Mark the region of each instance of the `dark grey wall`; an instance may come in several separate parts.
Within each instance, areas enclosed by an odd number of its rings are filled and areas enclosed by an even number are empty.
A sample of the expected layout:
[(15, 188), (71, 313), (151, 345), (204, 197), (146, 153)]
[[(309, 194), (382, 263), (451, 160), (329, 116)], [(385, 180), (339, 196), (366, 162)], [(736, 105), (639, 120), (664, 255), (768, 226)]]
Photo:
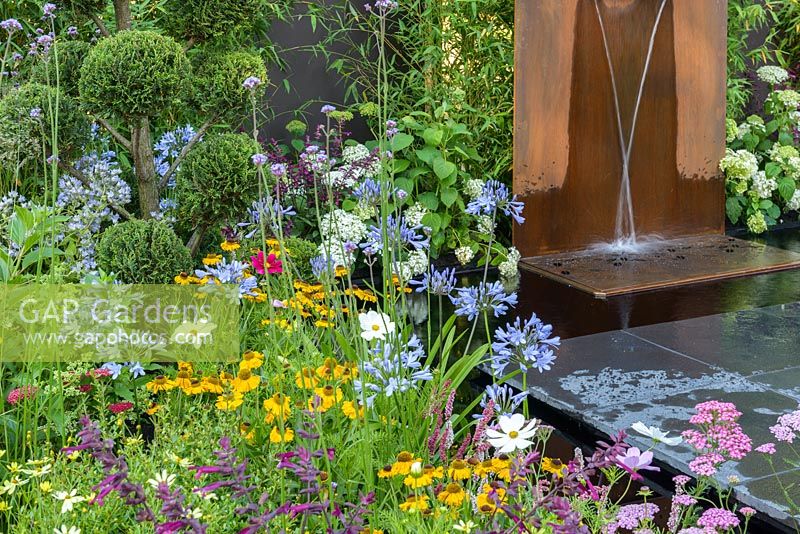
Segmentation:
[[(324, 37), (326, 30), (320, 25), (313, 31), (310, 17), (306, 16), (307, 7), (299, 2), (295, 7), (295, 13), (291, 20), (284, 22), (278, 21), (273, 24), (269, 33), (270, 39), (282, 50), (281, 57), (286, 64), (284, 71), (273, 65), (269, 70), (269, 77), (274, 89), (266, 105), (270, 107), (276, 115), (275, 119), (262, 128), (262, 137), (267, 139), (271, 137), (281, 140), (286, 137), (285, 125), (294, 118), (300, 118), (309, 125), (309, 132), (318, 124), (324, 122), (324, 117), (319, 111), (323, 104), (332, 104), (339, 107), (345, 104), (346, 83), (334, 72), (328, 71), (326, 58), (308, 49), (312, 45), (318, 44)], [(371, 136), (365, 123), (357, 116), (348, 126), (354, 138), (363, 141)], [(343, 51), (347, 45), (340, 43), (334, 45), (332, 51)], [(364, 37), (352, 32), (351, 37), (357, 42), (363, 42)], [(284, 87), (284, 80), (288, 80), (291, 89), (288, 93)], [(315, 0), (329, 3), (337, 0)], [(361, 6), (363, 2), (354, 4)], [(302, 112), (294, 113), (302, 108)]]

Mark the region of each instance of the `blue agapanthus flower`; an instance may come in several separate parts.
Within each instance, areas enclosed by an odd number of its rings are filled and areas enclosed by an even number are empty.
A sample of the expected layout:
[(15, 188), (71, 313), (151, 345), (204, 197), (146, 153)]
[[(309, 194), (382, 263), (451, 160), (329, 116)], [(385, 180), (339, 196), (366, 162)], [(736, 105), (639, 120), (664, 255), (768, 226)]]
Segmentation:
[(319, 281), (330, 276), (335, 272), (335, 266), (330, 258), (326, 258), (322, 254), (311, 259), (310, 262), (312, 273)]
[(491, 310), (495, 317), (499, 317), (505, 314), (509, 308), (515, 306), (518, 300), (516, 293), (506, 294), (500, 281), (489, 283), (480, 282), (478, 286), (474, 286), (456, 289), (456, 295), (450, 298), (455, 307), (455, 314), (459, 316), (466, 316), (469, 320), (473, 320), (481, 313)]
[(213, 266), (208, 266), (205, 270), (201, 269), (196, 269), (195, 274), (198, 278), (213, 277), (213, 279), (209, 279), (208, 283), (213, 284), (215, 279), (221, 283), (226, 284), (235, 284), (239, 286), (239, 292), (240, 296), (258, 296), (254, 291), (258, 284), (256, 277), (252, 276), (246, 276), (245, 272), (249, 266), (248, 263), (235, 260), (228, 262), (228, 258), (224, 258), (221, 262)]
[[(489, 400), (493, 401), (494, 412), (499, 416), (510, 416), (515, 413), (528, 394), (524, 391), (515, 394), (513, 389), (506, 384), (501, 385), (497, 384), (491, 384), (486, 387), (485, 392), (481, 399), (480, 404), (481, 408), (485, 408)], [(479, 413), (473, 415), (473, 418), (479, 419), (483, 416)]]
[(526, 220), (522, 216), (522, 212), (524, 205), (522, 202), (517, 200), (517, 195), (512, 196), (507, 186), (496, 180), (487, 180), (482, 188), (481, 194), (467, 205), (465, 212), (474, 215), (494, 215), (498, 210), (507, 216), (511, 216), (517, 223), (521, 224)]
[(379, 342), (372, 352), (374, 357), (363, 364), (363, 374), (354, 381), (354, 387), (358, 395), (365, 394), (367, 405), (371, 406), (379, 394), (390, 397), (397, 393), (401, 393), (417, 387), (420, 382), (433, 380), (433, 376), (429, 367), (423, 364), (426, 355), (421, 340), (413, 334), (405, 345), (397, 340)]
[(417, 286), (416, 292), (422, 293), (426, 291), (434, 295), (443, 296), (449, 296), (452, 292), (456, 284), (455, 268), (446, 268), (442, 271), (436, 271), (432, 266), (429, 271), (424, 274), (421, 280), (411, 280), (408, 285)]
[[(400, 250), (408, 248), (416, 250), (428, 249), (430, 242), (429, 237), (425, 235), (423, 225), (410, 226), (405, 217), (397, 218), (390, 214), (386, 220), (386, 230), (388, 245), (392, 250)], [(361, 248), (369, 248), (377, 252), (382, 252), (384, 245), (383, 226), (373, 226), (369, 228), (365, 243), (361, 244)]]
[(560, 346), (560, 338), (552, 335), (553, 329), (551, 325), (544, 323), (534, 314), (522, 324), (520, 317), (516, 317), (514, 324), (507, 324), (505, 329), (499, 327), (495, 333), (495, 342), (491, 345), (494, 353), (491, 365), (494, 376), (498, 377), (502, 375), (507, 365), (511, 363), (517, 364), (522, 372), (527, 372), (530, 367), (542, 371), (549, 370), (556, 358), (554, 350)]
[(251, 238), (259, 232), (261, 227), (260, 222), (261, 214), (265, 214), (265, 227), (275, 234), (280, 234), (279, 229), (278, 220), (282, 220), (288, 217), (296, 215), (296, 212), (293, 206), (283, 207), (278, 200), (270, 197), (265, 197), (253, 202), (251, 206), (247, 211), (247, 220), (236, 224), (241, 228), (245, 238)]

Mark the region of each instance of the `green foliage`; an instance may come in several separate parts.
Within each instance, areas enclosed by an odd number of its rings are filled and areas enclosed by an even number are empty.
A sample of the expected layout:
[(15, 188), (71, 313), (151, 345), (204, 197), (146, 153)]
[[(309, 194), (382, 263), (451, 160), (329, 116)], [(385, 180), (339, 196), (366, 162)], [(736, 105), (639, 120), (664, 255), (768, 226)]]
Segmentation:
[(776, 32), (775, 27), (771, 28), (761, 45), (751, 48), (748, 44), (748, 38), (752, 32), (761, 28), (775, 20), (775, 16), (770, 5), (765, 5), (759, 0), (729, 0), (728, 5), (727, 60), (728, 83), (727, 88), (727, 116), (739, 120), (742, 115), (751, 95), (750, 81), (745, 77), (747, 70), (759, 62), (768, 63), (772, 58), (771, 44)]
[(91, 47), (88, 43), (76, 40), (70, 41), (59, 41), (54, 50), (48, 57), (48, 61), (40, 61), (35, 64), (31, 73), (31, 81), (47, 85), (56, 86), (56, 66), (53, 60), (58, 59), (58, 87), (67, 95), (76, 99), (79, 95), (79, 89), (80, 69)]
[(266, 68), (262, 59), (258, 54), (244, 51), (235, 51), (212, 56), (203, 61), (201, 66), (197, 70), (196, 84), (197, 90), (198, 107), (205, 112), (231, 114), (241, 113), (247, 106), (250, 101), (251, 91), (243, 87), (242, 82), (252, 76), (259, 78), (262, 84), (254, 90), (257, 98), (263, 95), (268, 82)]
[(116, 273), (118, 279), (126, 283), (157, 284), (169, 284), (177, 274), (191, 269), (192, 261), (189, 252), (169, 226), (161, 222), (153, 220), (131, 220), (110, 227), (103, 233), (97, 248), (97, 263), (104, 271)]
[(220, 37), (234, 32), (252, 27), (260, 16), (264, 14), (266, 7), (264, 0), (167, 0), (165, 8), (171, 15), (165, 22), (171, 33), (177, 37), (202, 41)]
[(719, 166), (726, 173), (726, 213), (732, 223), (744, 222), (752, 233), (762, 233), (775, 224), (783, 213), (800, 209), (800, 192), (796, 189), (800, 179), (800, 154), (797, 149), (794, 134), (798, 119), (796, 110), (800, 102), (800, 94), (790, 90), (776, 90), (769, 94), (764, 106), (764, 115), (768, 120), (754, 114), (738, 125), (733, 120), (728, 120), (728, 151)]
[(409, 193), (411, 198), (423, 206), (427, 211), (422, 220), (423, 224), (432, 229), (431, 254), (435, 258), (442, 249), (453, 250), (462, 243), (470, 241), (469, 234), (472, 217), (463, 212), (469, 199), (464, 195), (465, 183), (473, 177), (466, 169), (475, 168), (483, 161), (475, 147), (475, 138), (466, 125), (447, 118), (448, 105), (442, 105), (431, 115), (419, 111), (400, 120), (405, 129), (392, 138), (388, 148), (396, 155), (393, 161), (395, 176), (395, 185)]
[(172, 39), (149, 31), (125, 31), (100, 41), (89, 53), (82, 66), (79, 86), (82, 103), (92, 112), (105, 116), (113, 114), (124, 117), (152, 117), (157, 116), (181, 98), (192, 70), (181, 46)]
[[(17, 154), (20, 162), (28, 158), (36, 158), (42, 155), (39, 147), (44, 144), (50, 152), (54, 149), (52, 139), (56, 139), (61, 157), (68, 157), (78, 151), (88, 137), (90, 128), (89, 120), (80, 110), (76, 102), (56, 88), (36, 83), (27, 83), (9, 92), (0, 102), (0, 139), (4, 140), (2, 150)], [(31, 111), (35, 109), (41, 110), (41, 116), (37, 118), (31, 117)], [(17, 146), (5, 146), (6, 142), (12, 142)]]
[(316, 244), (310, 241), (298, 237), (286, 238), (284, 243), (288, 255), (297, 271), (297, 275), (304, 280), (312, 280), (313, 276), (310, 263), (310, 260), (319, 254), (318, 249)]
[(256, 176), (256, 169), (251, 160), (252, 155), (260, 151), (260, 145), (245, 134), (211, 134), (190, 153), (182, 165), (177, 178), (177, 189), (179, 209), (182, 215), (194, 224), (208, 224), (219, 221), (230, 221), (240, 217), (257, 197), (258, 191), (258, 182)]
[[(52, 245), (52, 236), (63, 230), (63, 224), (68, 217), (53, 214), (51, 210), (39, 207), (28, 209), (17, 205), (10, 217), (2, 221), (3, 235), (7, 236), (9, 243), (9, 249), (0, 248), (0, 282), (6, 283), (15, 280), (24, 273), (37, 270), (41, 272), (43, 264), (63, 255), (63, 251)], [(8, 249), (16, 250), (15, 254), (9, 254)]]
[(70, 0), (69, 4), (70, 8), (79, 13), (86, 15), (92, 15), (103, 11), (108, 4), (108, 0)]

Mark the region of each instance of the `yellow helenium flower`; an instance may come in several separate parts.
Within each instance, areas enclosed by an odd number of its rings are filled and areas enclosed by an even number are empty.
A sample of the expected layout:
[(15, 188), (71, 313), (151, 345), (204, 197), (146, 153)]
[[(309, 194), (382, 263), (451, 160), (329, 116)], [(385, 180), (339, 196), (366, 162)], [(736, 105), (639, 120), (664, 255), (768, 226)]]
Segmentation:
[(261, 303), (265, 302), (267, 299), (267, 295), (259, 287), (255, 287), (250, 290), (250, 294), (245, 294), (244, 297), (247, 300), (252, 302)]
[(291, 414), (291, 408), (290, 406), (291, 398), (280, 393), (275, 393), (273, 396), (263, 401), (263, 407), (268, 412), (266, 416), (266, 422), (271, 425), (277, 417), (279, 419), (284, 419)]
[(542, 470), (556, 475), (560, 478), (564, 476), (567, 468), (560, 460), (547, 457), (542, 458), (541, 466)]
[(252, 428), (251, 424), (246, 422), (240, 423), (240, 433), (245, 440), (251, 444), (254, 440), (255, 436), (255, 432)]
[(410, 495), (405, 502), (400, 504), (399, 506), (402, 511), (409, 511), (414, 510), (422, 512), (429, 508), (427, 495)]
[(474, 473), (479, 477), (484, 477), (495, 472), (495, 468), (494, 464), (493, 459), (488, 459), (481, 462), (474, 467)]
[(334, 276), (339, 278), (342, 277), (346, 276), (349, 274), (349, 270), (345, 267), (339, 266), (337, 266), (334, 271)]
[(230, 373), (224, 371), (219, 374), (220, 381), (223, 385), (227, 385), (233, 381), (235, 377)]
[(316, 368), (316, 373), (320, 378), (325, 379), (338, 379), (341, 375), (341, 371), (337, 368), (339, 368), (338, 362), (333, 358), (326, 358), (321, 366)]
[(312, 411), (317, 410), (321, 412), (327, 411), (342, 400), (343, 394), (340, 388), (335, 388), (329, 385), (327, 385), (321, 388), (314, 388), (315, 396), (309, 399), (308, 402), (309, 410)]
[(153, 415), (158, 412), (161, 408), (161, 405), (160, 405), (156, 403), (152, 403), (145, 411), (147, 415)]
[(431, 485), (436, 478), (441, 478), (443, 475), (443, 471), (442, 467), (435, 467), (431, 465), (425, 465), (420, 474), (410, 473), (403, 481), (406, 486), (416, 489)]
[(471, 471), (468, 464), (464, 461), (459, 459), (455, 459), (451, 464), (448, 469), (448, 476), (454, 480), (464, 480), (469, 479), (471, 475)]
[(292, 441), (294, 437), (294, 431), (290, 428), (285, 428), (283, 434), (281, 434), (280, 429), (276, 426), (271, 429), (269, 438), (271, 443), (287, 443)]
[(306, 367), (297, 372), (295, 376), (295, 381), (296, 385), (300, 388), (307, 389), (315, 388), (319, 382), (314, 373), (314, 369)]
[(345, 416), (351, 419), (362, 418), (364, 417), (364, 407), (358, 404), (358, 409), (356, 409), (356, 403), (353, 401), (344, 401), (341, 406), (341, 410)]
[(182, 389), (185, 394), (190, 395), (194, 395), (203, 393), (204, 389), (203, 388), (203, 384), (201, 380), (197, 378), (191, 378), (190, 383), (188, 387), (183, 387)]
[(204, 377), (202, 381), (202, 385), (203, 391), (210, 393), (221, 394), (223, 391), (221, 380), (216, 376), (210, 375)]
[(388, 478), (393, 476), (394, 474), (392, 469), (392, 465), (387, 465), (377, 472), (378, 479), (379, 478)]
[(176, 385), (182, 389), (188, 388), (191, 384), (191, 372), (185, 371), (179, 371), (174, 381)]
[(185, 272), (181, 272), (180, 274), (174, 277), (174, 282), (179, 285), (190, 285), (192, 282), (192, 278), (189, 274)]
[(464, 502), (466, 495), (463, 488), (458, 483), (449, 483), (437, 496), (437, 500), (449, 506), (459, 506)]
[(223, 258), (221, 254), (209, 253), (203, 258), (202, 263), (207, 266), (212, 266), (217, 264), (222, 261)]
[(335, 325), (331, 322), (323, 319), (319, 319), (314, 322), (314, 325), (319, 328), (331, 328)]
[(505, 502), (505, 497), (506, 489), (499, 487), (495, 488), (489, 484), (485, 484), (482, 489), (483, 491), (477, 496), (476, 503), (478, 510), (483, 513), (494, 513), (497, 509), (498, 506)]
[(242, 394), (236, 391), (234, 391), (218, 396), (216, 403), (216, 407), (221, 410), (226, 411), (232, 411), (238, 408), (243, 402), (243, 398)]
[(255, 351), (246, 351), (242, 356), (242, 360), (240, 363), (240, 369), (250, 369), (250, 370), (258, 368), (262, 366), (264, 362), (264, 356), (262, 353)]
[(236, 378), (232, 380), (231, 384), (234, 389), (235, 390), (241, 393), (247, 392), (257, 388), (260, 382), (260, 376), (256, 375), (253, 375), (249, 369), (240, 369), (240, 370)]
[(154, 393), (158, 393), (162, 391), (168, 391), (176, 387), (176, 383), (163, 375), (159, 375), (154, 379), (146, 384), (146, 388), (150, 391)]
[(392, 464), (393, 475), (400, 476), (408, 475), (414, 462), (420, 462), (421, 458), (415, 458), (410, 452), (402, 451), (397, 456), (395, 463)]
[(191, 362), (185, 361), (179, 361), (178, 364), (178, 370), (188, 372), (190, 377), (193, 373), (194, 369), (193, 370), (193, 365)]
[(225, 240), (220, 244), (220, 248), (226, 252), (232, 252), (237, 250), (241, 247), (240, 243), (235, 241)]
[(510, 471), (511, 461), (510, 457), (502, 453), (501, 455), (493, 459), (492, 462), (494, 470), (498, 477), (507, 481), (511, 480), (510, 479)]

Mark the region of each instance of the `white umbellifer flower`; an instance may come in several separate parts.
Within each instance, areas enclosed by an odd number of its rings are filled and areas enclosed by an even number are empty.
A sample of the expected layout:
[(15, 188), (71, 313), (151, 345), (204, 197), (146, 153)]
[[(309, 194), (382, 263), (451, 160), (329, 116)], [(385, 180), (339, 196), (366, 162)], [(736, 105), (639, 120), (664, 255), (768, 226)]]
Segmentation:
[(422, 220), (424, 216), (428, 213), (427, 209), (419, 203), (416, 203), (410, 207), (403, 213), (409, 226), (412, 227), (422, 225)]
[(455, 248), (455, 255), (457, 259), (461, 265), (465, 265), (469, 263), (474, 257), (475, 253), (471, 248), (467, 246)]
[(509, 248), (506, 259), (498, 267), (500, 274), (503, 278), (512, 278), (518, 274), (518, 263), (521, 258), (521, 255), (517, 249), (513, 246)]
[(77, 527), (73, 526), (68, 527), (62, 524), (60, 528), (55, 528), (53, 531), (54, 534), (81, 534), (81, 529)]
[(173, 483), (177, 476), (173, 474), (169, 474), (165, 469), (155, 474), (154, 478), (147, 481), (153, 488), (157, 488), (161, 483), (165, 483), (168, 487)]
[(664, 432), (660, 429), (654, 426), (648, 426), (640, 421), (635, 423), (631, 427), (632, 429), (642, 435), (650, 438), (654, 441), (663, 443), (670, 446), (676, 446), (682, 442), (682, 437), (668, 437), (669, 432)]
[(766, 199), (771, 198), (773, 192), (777, 189), (778, 185), (775, 179), (767, 177), (765, 171), (758, 171), (753, 177), (753, 181), (752, 190), (762, 199)]
[(73, 510), (74, 505), (78, 503), (82, 502), (86, 500), (84, 496), (77, 495), (77, 489), (75, 489), (70, 492), (63, 491), (55, 492), (53, 497), (58, 500), (62, 501), (61, 514), (67, 513)]
[(484, 185), (484, 181), (477, 179), (469, 179), (465, 184), (465, 188), (464, 188), (466, 195), (471, 199), (469, 200), (474, 200), (482, 194), (483, 187)]
[(359, 314), (359, 323), (362, 330), (361, 337), (368, 341), (377, 340), (384, 340), (387, 334), (393, 333), (395, 329), (395, 324), (387, 314), (381, 313), (374, 310), (367, 311), (369, 312)]
[(344, 162), (349, 163), (358, 162), (371, 156), (370, 150), (364, 144), (353, 145), (345, 146), (342, 151), (342, 158)]
[(518, 413), (510, 416), (501, 415), (499, 419), (500, 431), (489, 428), (485, 430), (490, 444), (497, 449), (499, 453), (510, 453), (530, 447), (534, 443), (529, 439), (535, 436), (537, 426), (539, 421), (535, 419), (531, 419), (526, 426), (526, 420), (523, 414)]
[(782, 83), (789, 78), (789, 73), (784, 69), (778, 66), (763, 66), (756, 70), (759, 80), (775, 85)]

